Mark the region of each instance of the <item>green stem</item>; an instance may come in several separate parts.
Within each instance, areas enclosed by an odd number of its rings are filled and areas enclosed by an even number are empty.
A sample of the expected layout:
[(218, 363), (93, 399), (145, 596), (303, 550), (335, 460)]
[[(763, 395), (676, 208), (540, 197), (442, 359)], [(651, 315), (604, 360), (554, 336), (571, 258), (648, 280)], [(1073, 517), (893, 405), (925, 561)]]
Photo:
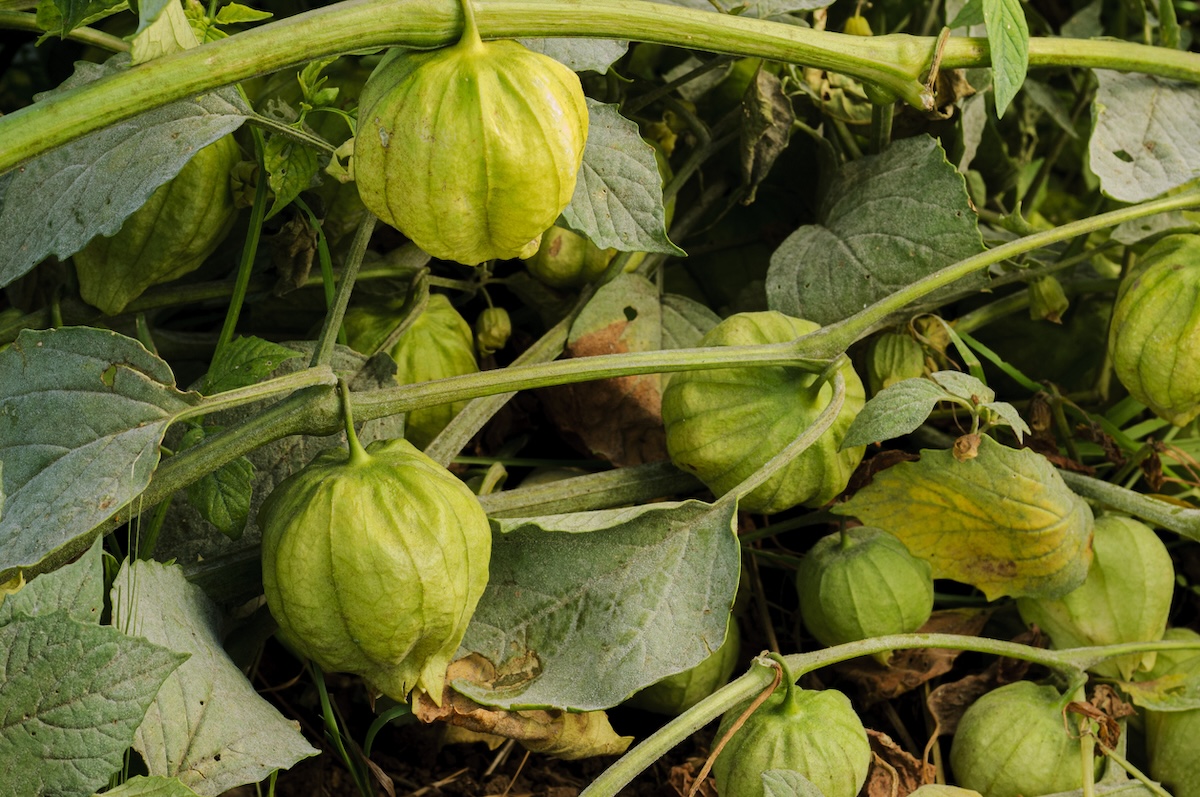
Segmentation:
[(318, 136), (311, 135), (293, 126), (266, 116), (256, 114), (248, 118), (248, 123), (254, 127), (268, 130), (275, 134), (295, 141), (329, 155), (336, 153), (336, 148), (328, 142)]
[(1067, 471), (1059, 471), (1064, 481), (1075, 492), (1085, 497), (1105, 504), (1193, 540), (1200, 540), (1200, 509), (1191, 509), (1169, 504), (1114, 484), (1080, 474)]
[(223, 350), (233, 339), (241, 309), (245, 300), (266, 212), (266, 197), (268, 178), (264, 160), (264, 140), (260, 130), (253, 129), (254, 154), (258, 165), (258, 176), (248, 228), (233, 292), (213, 358), (214, 363)]
[[(117, 37), (94, 28), (86, 27), (77, 27), (67, 34), (66, 38), (88, 45), (93, 46), (113, 52), (126, 52), (131, 48), (128, 43)], [(35, 13), (29, 13), (12, 10), (0, 10), (0, 29), (20, 30), (42, 34), (46, 32), (37, 22)]]
[(870, 149), (873, 155), (881, 153), (890, 145), (895, 104), (891, 103), (873, 105), (870, 134)]
[[(307, 217), (317, 237), (318, 256), (322, 285), (325, 294), (326, 312), (330, 311), (335, 303), (336, 281), (327, 239), (321, 222), (303, 199), (298, 196), (293, 201)], [(344, 325), (339, 325), (337, 337), (337, 342), (343, 345), (347, 345), (347, 340)]]
[(1193, 190), (1174, 196), (1135, 205), (1066, 224), (1049, 231), (1032, 234), (996, 247), (941, 269), (900, 289), (841, 322), (821, 329), (802, 339), (808, 342), (807, 353), (818, 358), (830, 359), (845, 351), (854, 341), (867, 334), (891, 314), (900, 312), (908, 305), (962, 278), (1010, 258), (1062, 241), (1132, 220), (1170, 210), (1188, 209), (1200, 205), (1200, 191)]
[(1119, 766), (1132, 777), (1140, 782), (1157, 797), (1171, 797), (1173, 796), (1131, 763), (1115, 750), (1101, 745), (1102, 752), (1113, 762)]
[(345, 433), (346, 433), (349, 451), (349, 464), (353, 466), (363, 466), (370, 462), (371, 458), (362, 445), (354, 429), (354, 419), (351, 405), (349, 388), (345, 380), (338, 379), (337, 385), (341, 402)]
[(336, 378), (329, 367), (313, 367), (295, 372), (249, 386), (219, 393), (204, 398), (196, 405), (184, 411), (174, 419), (176, 422), (221, 411), (243, 406), (290, 393), (309, 387), (336, 384)]
[(373, 213), (366, 212), (361, 221), (346, 257), (332, 306), (326, 315), (310, 364), (315, 366), (329, 363), (332, 358), (334, 345), (341, 327), (355, 281), (377, 220)]

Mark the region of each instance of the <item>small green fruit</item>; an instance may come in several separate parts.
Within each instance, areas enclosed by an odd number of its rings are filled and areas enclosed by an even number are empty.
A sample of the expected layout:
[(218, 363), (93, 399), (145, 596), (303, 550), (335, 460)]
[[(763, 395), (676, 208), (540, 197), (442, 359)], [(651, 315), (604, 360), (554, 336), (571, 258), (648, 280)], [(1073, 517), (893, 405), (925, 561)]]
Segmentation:
[[(674, 465), (699, 477), (717, 495), (724, 494), (751, 475), (808, 428), (833, 397), (829, 382), (816, 386), (817, 374), (790, 367), (733, 368), (691, 371), (673, 375), (663, 393), (662, 410), (668, 450)], [(865, 449), (861, 446), (838, 450), (845, 433), (866, 400), (862, 383), (848, 363), (840, 371), (846, 382), (846, 399), (832, 426), (819, 440), (766, 482), (741, 500), (742, 510), (773, 514), (798, 505), (819, 507), (844, 490)], [(701, 338), (700, 346), (749, 345), (789, 341), (819, 329), (816, 323), (772, 311), (738, 314), (725, 319)]]
[(881, 390), (906, 379), (921, 377), (925, 371), (925, 353), (923, 347), (910, 335), (892, 332), (885, 332), (873, 339), (868, 348), (866, 358), (866, 373), (868, 386), (872, 396)]
[(960, 720), (951, 748), (951, 761), (955, 778), (960, 786), (977, 791), (986, 797), (1032, 797), (1080, 789), (1082, 782), (1080, 742), (1067, 732), (1062, 711), (1068, 701), (1052, 685), (1040, 686), (1028, 681), (1018, 681), (995, 689), (985, 694), (969, 707)]
[(461, 481), (402, 439), (374, 443), (365, 450), (329, 449), (276, 487), (260, 509), (258, 522), (263, 531), (263, 582), (267, 601), (285, 643), (326, 670), (357, 673), (375, 690), (403, 702), (416, 687), (440, 703), (445, 673), (487, 583), (491, 544), (491, 528), (477, 500)]
[(663, 679), (638, 692), (626, 701), (626, 705), (661, 714), (674, 716), (682, 713), (727, 683), (736, 663), (740, 648), (740, 634), (737, 623), (731, 614), (728, 622), (724, 640), (721, 645), (700, 663), (689, 669)]
[(873, 637), (917, 631), (929, 618), (933, 605), (933, 582), (929, 563), (913, 556), (899, 539), (882, 529), (860, 526), (829, 535), (819, 540), (801, 562), (796, 577), (801, 613), (806, 628), (823, 645), (832, 646)]
[[(774, 769), (794, 770), (802, 774), (822, 791), (823, 797), (855, 797), (866, 780), (872, 755), (866, 731), (846, 696), (835, 690), (809, 691), (788, 684), (771, 695), (730, 739), (713, 764), (712, 770), (720, 797), (764, 797), (761, 773)], [(723, 716), (716, 737), (720, 739), (745, 710), (746, 704), (733, 708)]]
[(1179, 234), (1165, 237), (1152, 246), (1123, 281), (1115, 304), (1109, 333), (1108, 348), (1115, 372), (1122, 383), (1136, 399), (1147, 405), (1156, 415), (1181, 427), (1200, 415), (1200, 234)]
[(503, 348), (506, 344), (512, 332), (511, 319), (506, 309), (499, 307), (489, 307), (482, 311), (476, 321), (475, 328), (476, 344), (481, 356), (487, 356)]
[[(474, 351), (474, 335), (469, 325), (442, 294), (431, 294), (424, 310), (400, 336), (388, 352), (397, 364), (396, 381), (400, 384), (411, 384), (478, 372)], [(398, 311), (403, 302), (399, 301), (388, 307), (358, 307), (349, 309), (345, 318), (345, 327), (350, 347), (364, 354), (374, 353), (403, 319)], [(425, 448), (465, 405), (466, 400), (413, 410), (406, 417), (405, 436), (421, 449)]]
[(588, 111), (579, 79), (569, 68), (514, 41), (483, 42), (471, 23), (459, 44), (432, 51), (404, 51), (384, 62), (368, 82), (362, 94), (353, 167), (363, 203), (381, 219), (400, 230), (430, 255), (471, 265), (491, 259), (528, 256), (571, 200), (587, 137)]
[[(1171, 559), (1164, 545), (1151, 528), (1131, 518), (1109, 514), (1094, 520), (1093, 559), (1083, 585), (1060, 598), (1018, 598), (1017, 605), (1023, 620), (1028, 624), (1035, 624), (1049, 635), (1054, 646), (1059, 649), (1158, 640), (1165, 631), (1175, 584), (1175, 575)], [(1148, 651), (1102, 662), (1091, 669), (1095, 674), (1129, 680), (1136, 670), (1153, 667), (1156, 654)]]

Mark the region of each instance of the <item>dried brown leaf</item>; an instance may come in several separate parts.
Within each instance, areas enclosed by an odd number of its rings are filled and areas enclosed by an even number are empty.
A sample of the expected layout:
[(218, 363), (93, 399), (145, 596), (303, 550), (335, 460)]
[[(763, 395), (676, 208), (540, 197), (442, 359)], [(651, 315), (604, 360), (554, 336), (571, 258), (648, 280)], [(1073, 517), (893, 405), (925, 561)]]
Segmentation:
[(931, 765), (923, 763), (901, 748), (887, 735), (869, 728), (867, 732), (873, 755), (872, 762), (864, 790), (859, 792), (866, 797), (906, 797), (926, 782), (933, 782), (936, 770)]
[[(1031, 667), (1030, 663), (1014, 659), (997, 658), (984, 672), (967, 676), (957, 681), (943, 684), (932, 690), (926, 700), (926, 705), (936, 724), (935, 735), (949, 735), (955, 732), (962, 715), (971, 704), (985, 693), (1000, 686), (1022, 680)], [(1036, 647), (1046, 647), (1046, 639), (1038, 630), (1032, 629), (1017, 636), (1013, 641)]]

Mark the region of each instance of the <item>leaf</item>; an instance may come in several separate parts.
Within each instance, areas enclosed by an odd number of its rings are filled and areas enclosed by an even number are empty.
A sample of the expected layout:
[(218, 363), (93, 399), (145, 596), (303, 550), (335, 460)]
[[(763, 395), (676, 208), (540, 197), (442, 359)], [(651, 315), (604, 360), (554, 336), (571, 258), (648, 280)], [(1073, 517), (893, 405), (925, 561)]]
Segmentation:
[[(249, 514), (253, 490), (254, 468), (250, 460), (242, 456), (207, 474), (187, 487), (188, 501), (205, 519), (231, 540), (239, 540), (245, 529)], [(219, 427), (207, 427), (193, 426), (184, 436), (179, 448), (181, 451), (197, 444), (208, 435), (219, 431)]]
[[(82, 249), (95, 235), (115, 235), (125, 219), (144, 204), (156, 188), (173, 178), (197, 151), (238, 128), (250, 113), (234, 89), (224, 89), (166, 105), (82, 137), (32, 160), (10, 173), (12, 177), (0, 184), (0, 251), (7, 255), (0, 263), (0, 286), (8, 285), (51, 254), (63, 259)], [(116, 55), (103, 65), (80, 62), (73, 77), (53, 92), (39, 96), (40, 100), (125, 69), (129, 56)]]
[(102, 797), (196, 797), (196, 793), (181, 782), (174, 778), (135, 776), (119, 786), (104, 792)]
[(996, 396), (994, 391), (977, 378), (963, 372), (947, 370), (936, 372), (930, 375), (932, 380), (945, 389), (950, 395), (967, 400), (974, 404), (979, 404), (994, 401)]
[[(821, 205), (819, 225), (805, 225), (794, 231), (772, 255), (766, 283), (769, 308), (826, 325), (839, 321), (922, 277), (983, 250), (975, 212), (971, 209), (961, 174), (947, 162), (940, 144), (926, 135), (894, 142), (885, 152), (843, 165)], [(978, 274), (954, 284), (949, 290), (986, 285), (986, 277)], [(944, 295), (946, 288), (932, 296)]]
[(992, 414), (991, 421), (993, 425), (1003, 424), (1012, 428), (1019, 442), (1023, 441), (1023, 435), (1031, 433), (1029, 427), (1013, 405), (1006, 402), (989, 402), (981, 405), (981, 408)]
[(1039, 81), (1031, 79), (1026, 79), (1023, 86), (1026, 95), (1033, 103), (1044, 111), (1070, 138), (1075, 139), (1079, 138), (1071, 118), (1070, 111), (1064, 104), (1058, 95), (1047, 85)]
[(884, 441), (910, 433), (924, 422), (938, 402), (947, 399), (947, 392), (931, 380), (923, 378), (909, 378), (883, 389), (866, 403), (849, 427), (839, 450)]
[(603, 74), (607, 72), (610, 66), (627, 52), (629, 42), (622, 40), (570, 38), (556, 39), (517, 39), (521, 44), (531, 50), (551, 57), (563, 64), (573, 71), (591, 71)]
[(885, 529), (900, 538), (914, 555), (931, 562), (934, 578), (949, 578), (979, 587), (990, 601), (1002, 596), (1059, 597), (1083, 584), (1091, 559), (1092, 514), (1087, 504), (1067, 488), (1059, 474), (1045, 458), (1028, 449), (1010, 449), (985, 436), (980, 443), (977, 457), (958, 463), (950, 450), (924, 450), (918, 462), (904, 462), (875, 475), (873, 481), (845, 503), (832, 507), (834, 513), (858, 517), (863, 523)]
[(661, 176), (651, 146), (641, 139), (636, 124), (620, 115), (615, 105), (606, 105), (588, 98), (590, 116), (588, 136), (574, 194), (562, 216), (571, 229), (587, 237), (601, 249), (614, 248), (623, 251), (660, 252), (673, 255), (685, 255), (666, 236)]
[(1134, 704), (1146, 710), (1171, 712), (1200, 709), (1200, 668), (1192, 667), (1179, 672), (1167, 673), (1151, 680), (1128, 682), (1123, 682), (1119, 685), (1127, 693)]
[(222, 6), (215, 17), (215, 21), (220, 25), (227, 25), (262, 21), (270, 18), (274, 15), (270, 12), (258, 10), (236, 2), (232, 2)]
[(984, 24), (985, 20), (984, 15), (983, 0), (968, 0), (949, 23), (946, 26), (952, 29), (963, 28)]
[(311, 185), (318, 168), (318, 154), (314, 149), (281, 135), (273, 135), (267, 141), (264, 153), (264, 161), (268, 176), (268, 184), (274, 194), (274, 199), (265, 218), (269, 219), (293, 201), (300, 193)]
[(775, 162), (787, 146), (795, 116), (790, 98), (784, 93), (780, 79), (768, 71), (759, 68), (742, 98), (742, 117), (739, 154), (743, 186), (749, 189), (742, 203), (748, 205), (754, 202), (758, 186), (766, 178)]
[(713, 0), (654, 0), (661, 3), (680, 6), (710, 12), (719, 11), (757, 18), (769, 18), (781, 16), (791, 12), (812, 10), (829, 6), (833, 0), (718, 0), (714, 4)]
[[(425, 724), (438, 721), (479, 734), (486, 734), (517, 740), (530, 751), (544, 753), (568, 760), (572, 760), (602, 755), (617, 755), (625, 751), (634, 737), (616, 735), (604, 711), (566, 712), (559, 710), (535, 710), (511, 711), (483, 706), (445, 687), (440, 707), (426, 694), (418, 690), (414, 695), (413, 714)], [(497, 676), (495, 669), (483, 657), (473, 654), (451, 663), (447, 673), (447, 680), (463, 679), (477, 683), (484, 681), (491, 683)]]
[(122, 4), (123, 0), (113, 3), (102, 0), (98, 2), (91, 0), (52, 0), (48, 3), (43, 2), (56, 12), (48, 16), (57, 17), (56, 24), (43, 24), (43, 22), (49, 22), (40, 2), (37, 14), (39, 25), (49, 33), (65, 38), (71, 31), (84, 24), (92, 17), (98, 14), (102, 14), (109, 9)]
[(114, 582), (112, 597), (114, 622), (153, 642), (191, 654), (187, 662), (167, 679), (138, 729), (132, 746), (142, 755), (150, 774), (177, 778), (201, 795), (217, 795), (237, 786), (262, 780), (274, 770), (289, 768), (299, 760), (317, 753), (303, 738), (296, 723), (287, 721), (260, 696), (224, 651), (218, 634), (221, 614), (199, 588), (187, 582), (178, 566), (138, 560), (132, 566), (126, 561)]
[(0, 606), (0, 625), (10, 623), (15, 615), (35, 617), (63, 610), (70, 619), (83, 623), (99, 624), (104, 604), (104, 583), (101, 562), (101, 539), (99, 535), (89, 550), (75, 562), (35, 578), (16, 593), (4, 598)]
[[(662, 348), (667, 349), (696, 347), (703, 336), (720, 322), (720, 317), (705, 305), (683, 295), (667, 293), (662, 296), (661, 305), (662, 329)], [(663, 374), (664, 379), (671, 375)]]
[(130, 42), (131, 65), (136, 65), (156, 58), (196, 47), (199, 43), (181, 4), (176, 0), (143, 0), (137, 5), (140, 19), (138, 30)]
[(793, 770), (772, 769), (764, 771), (761, 775), (763, 797), (825, 797), (822, 791), (801, 773)]
[(110, 331), (81, 327), (42, 331), (25, 330), (9, 348), (0, 353), (0, 458), (5, 464), (2, 484), (8, 500), (0, 526), (0, 571), (35, 565), (114, 515), (144, 490), (159, 460), (159, 447), (168, 424), (181, 412), (197, 403), (198, 396), (177, 391), (169, 366), (134, 340)]
[(1029, 29), (1020, 0), (983, 0), (983, 10), (992, 65), (993, 86), (998, 117), (1003, 117), (1004, 113), (1024, 82), (1028, 65)]
[[(538, 393), (547, 414), (555, 424), (593, 453), (620, 467), (667, 459), (666, 444), (661, 412), (662, 382), (660, 374), (643, 374), (552, 387)], [(622, 274), (600, 287), (572, 324), (565, 351), (569, 357), (584, 357), (617, 353), (655, 351), (662, 348), (662, 319), (658, 289), (648, 279), (636, 274)]]
[(101, 787), (118, 768), (149, 703), (166, 678), (186, 657), (143, 640), (126, 636), (114, 628), (71, 620), (64, 610), (35, 617), (19, 615), (0, 629), (0, 705), (4, 706), (4, 721), (0, 726), (0, 797), (23, 797), (46, 794), (87, 794)]
[(1098, 90), (1092, 108), (1093, 129), (1089, 144), (1089, 166), (1099, 178), (1101, 191), (1112, 198), (1125, 202), (1138, 202), (1153, 198), (1200, 176), (1200, 137), (1195, 135), (1196, 120), (1200, 118), (1200, 85), (1162, 78), (1097, 69)]
[(266, 379), (283, 363), (303, 356), (300, 351), (252, 336), (234, 338), (228, 345), (220, 347), (205, 379), (204, 394), (210, 395), (256, 384)]
[(477, 652), (509, 676), (509, 684), (492, 689), (460, 680), (451, 686), (481, 704), (504, 708), (559, 708), (582, 711), (609, 708), (645, 686), (696, 665), (720, 645), (737, 586), (740, 551), (733, 530), (737, 508), (730, 502), (708, 505), (697, 500), (529, 519), (492, 520), (495, 536), (489, 584), (464, 638), (462, 652)]

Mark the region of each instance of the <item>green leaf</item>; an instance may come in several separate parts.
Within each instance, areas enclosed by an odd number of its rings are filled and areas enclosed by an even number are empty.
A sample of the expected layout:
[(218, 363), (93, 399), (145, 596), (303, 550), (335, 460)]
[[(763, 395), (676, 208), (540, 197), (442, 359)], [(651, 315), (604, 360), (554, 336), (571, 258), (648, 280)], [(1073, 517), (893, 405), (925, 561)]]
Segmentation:
[(1029, 30), (1020, 0), (983, 0), (983, 12), (992, 64), (993, 86), (998, 117), (1002, 117), (1024, 82), (1028, 65)]
[(45, 331), (24, 330), (16, 342), (0, 354), (0, 460), (4, 460), (3, 487), (8, 500), (0, 526), (0, 571), (30, 567), (87, 533), (119, 511), (144, 490), (159, 460), (159, 446), (167, 426), (178, 414), (197, 403), (198, 396), (177, 391), (169, 366), (134, 340), (106, 330), (71, 327)]
[(236, 2), (225, 5), (218, 12), (214, 21), (221, 25), (225, 25), (263, 21), (272, 17), (273, 13), (255, 9)]
[(20, 590), (4, 599), (0, 606), (0, 626), (11, 622), (15, 614), (35, 617), (63, 610), (70, 619), (84, 623), (99, 624), (104, 604), (104, 582), (101, 561), (101, 539), (99, 535), (89, 550), (76, 562), (37, 577)]
[(1091, 559), (1092, 514), (1087, 504), (1068, 489), (1055, 468), (1042, 456), (1028, 449), (1011, 449), (985, 436), (981, 440), (976, 457), (959, 463), (950, 450), (923, 450), (919, 462), (904, 462), (876, 474), (872, 482), (845, 503), (832, 507), (834, 513), (858, 517), (866, 525), (878, 526), (898, 536), (913, 554), (931, 563), (934, 578), (949, 578), (979, 587), (990, 601), (1002, 596), (1059, 597), (1079, 587), (1086, 577)]
[[(662, 348), (667, 349), (696, 347), (703, 336), (720, 322), (720, 317), (705, 305), (682, 295), (669, 293), (662, 296), (661, 305), (662, 327)], [(663, 374), (664, 378), (670, 374)]]
[(675, 255), (685, 255), (666, 237), (662, 182), (652, 147), (641, 139), (635, 123), (621, 116), (615, 105), (606, 105), (587, 98), (590, 117), (588, 136), (574, 194), (563, 215), (568, 227), (588, 238), (600, 248), (615, 248), (622, 251), (660, 252)]
[(274, 194), (274, 199), (266, 217), (269, 219), (289, 204), (304, 190), (311, 185), (318, 168), (318, 154), (312, 148), (281, 135), (274, 135), (267, 140), (264, 153), (264, 161), (268, 176), (268, 184)]
[[(0, 263), (0, 286), (8, 285), (51, 254), (63, 260), (83, 248), (95, 235), (115, 235), (126, 218), (143, 205), (155, 189), (175, 176), (198, 150), (237, 129), (251, 113), (233, 88), (225, 88), (154, 109), (61, 146), (0, 177), (0, 251), (7, 255)], [(77, 63), (75, 75), (56, 90), (39, 96), (41, 100), (125, 69), (130, 58), (122, 53), (103, 64)]]
[(520, 43), (530, 50), (544, 54), (560, 62), (573, 71), (591, 71), (604, 74), (614, 62), (621, 58), (628, 51), (628, 42), (623, 40), (567, 38), (555, 39), (517, 39)]
[(204, 394), (210, 395), (252, 385), (264, 380), (284, 362), (304, 356), (301, 352), (254, 336), (237, 337), (218, 351), (205, 379)]
[(985, 403), (994, 401), (996, 397), (995, 391), (988, 387), (980, 380), (968, 374), (957, 371), (939, 371), (930, 375), (931, 379), (947, 391), (950, 395), (967, 400), (975, 404)]
[(759, 69), (742, 97), (742, 111), (739, 153), (743, 187), (749, 190), (742, 202), (749, 205), (753, 202), (759, 185), (768, 175), (775, 162), (787, 147), (795, 117), (791, 99), (783, 90), (781, 80), (770, 71)]
[(1031, 79), (1026, 79), (1023, 86), (1026, 95), (1033, 103), (1044, 111), (1071, 139), (1079, 139), (1070, 115), (1070, 111), (1056, 92), (1047, 85), (1039, 81)]
[[(806, 225), (793, 232), (773, 254), (765, 283), (769, 308), (826, 325), (839, 321), (918, 279), (984, 250), (975, 212), (971, 209), (962, 175), (947, 161), (939, 143), (926, 135), (894, 142), (884, 153), (848, 163), (839, 172), (821, 206), (819, 225)], [(932, 295), (936, 298), (951, 290), (987, 285), (985, 276), (974, 275)]]
[(178, 780), (174, 778), (135, 776), (119, 786), (104, 792), (102, 797), (197, 797), (195, 792)]
[(111, 9), (125, 4), (123, 0), (111, 3), (106, 0), (42, 0), (37, 7), (37, 19), (40, 27), (48, 33), (65, 38), (68, 33), (98, 16), (104, 16)]
[(791, 770), (774, 769), (765, 771), (761, 775), (763, 797), (824, 797), (823, 792), (811, 781), (799, 772)]
[(187, 657), (141, 639), (126, 636), (114, 628), (70, 620), (65, 610), (34, 617), (16, 615), (12, 622), (0, 628), (0, 705), (4, 706), (4, 721), (0, 726), (0, 797), (26, 797), (47, 794), (87, 794), (101, 787), (120, 766), (136, 728), (166, 677)]
[(132, 566), (126, 561), (113, 584), (113, 622), (148, 640), (190, 654), (190, 658), (168, 679), (149, 708), (133, 742), (151, 774), (177, 778), (201, 795), (215, 796), (237, 786), (260, 781), (276, 769), (284, 769), (317, 752), (305, 740), (297, 727), (257, 694), (251, 684), (224, 651), (219, 634), (221, 614), (199, 588), (187, 582), (178, 566), (137, 560)]
[(139, 24), (135, 33), (143, 32), (158, 19), (166, 8), (173, 3), (182, 11), (182, 5), (175, 0), (138, 0), (136, 7), (139, 18)]
[(988, 402), (980, 406), (992, 415), (991, 421), (993, 425), (1006, 425), (1012, 428), (1019, 442), (1023, 441), (1023, 435), (1031, 433), (1030, 429), (1013, 405), (1006, 402)]
[[(242, 456), (224, 465), (188, 486), (187, 491), (188, 501), (203, 517), (223, 534), (234, 541), (240, 539), (245, 529), (249, 515), (253, 490), (254, 466), (246, 457)], [(208, 435), (221, 430), (217, 427), (207, 427), (193, 426), (184, 436), (180, 446), (181, 451), (196, 445)]]
[(1164, 711), (1168, 712), (1200, 709), (1200, 668), (1193, 667), (1180, 671), (1167, 673), (1151, 680), (1128, 682), (1121, 682), (1121, 688), (1128, 693), (1133, 703), (1142, 708), (1154, 711)]
[(1200, 118), (1200, 85), (1145, 75), (1129, 74), (1097, 69), (1095, 73), (1099, 84), (1092, 108), (1093, 129), (1089, 144), (1089, 166), (1100, 179), (1101, 191), (1112, 198), (1125, 202), (1138, 202), (1153, 198), (1200, 176), (1200, 136), (1196, 136), (1196, 120)]
[[(130, 42), (131, 65), (137, 65), (167, 55), (196, 47), (199, 42), (180, 3), (174, 2), (155, 3), (143, 2), (139, 4), (141, 23), (137, 32)], [(154, 17), (147, 17), (147, 13), (153, 13)]]
[(950, 29), (964, 28), (984, 24), (985, 20), (984, 13), (983, 0), (969, 0), (955, 16), (953, 20), (946, 24)]
[(479, 703), (511, 709), (538, 707), (591, 710), (614, 706), (639, 689), (702, 662), (724, 637), (727, 617), (737, 589), (740, 555), (734, 529), (737, 508), (730, 501), (716, 504), (690, 501), (526, 519), (493, 520), (494, 540), (489, 584), (464, 638), (462, 651), (479, 653), (511, 677), (510, 683), (490, 690), (479, 684), (456, 682), (451, 686)]
[(910, 433), (924, 422), (938, 402), (948, 398), (947, 391), (929, 379), (921, 378), (909, 378), (883, 389), (866, 403), (849, 427), (839, 450), (884, 441)]

